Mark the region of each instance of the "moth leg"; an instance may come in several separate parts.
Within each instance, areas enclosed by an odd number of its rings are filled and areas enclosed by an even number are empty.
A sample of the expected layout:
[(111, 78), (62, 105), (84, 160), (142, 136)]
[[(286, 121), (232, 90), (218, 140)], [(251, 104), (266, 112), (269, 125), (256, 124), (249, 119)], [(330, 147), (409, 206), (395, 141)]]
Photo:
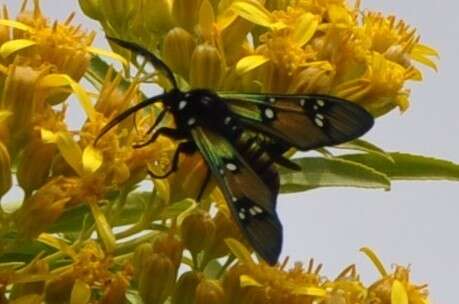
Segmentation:
[(281, 155), (279, 155), (273, 157), (274, 162), (286, 168), (296, 171), (301, 171), (302, 169), (300, 166), (289, 159)]
[(134, 148), (141, 148), (146, 146), (152, 143), (161, 135), (162, 135), (166, 136), (172, 139), (182, 139), (183, 137), (182, 133), (178, 130), (173, 128), (165, 127), (161, 127), (155, 132), (153, 134), (148, 141), (145, 142), (140, 144), (133, 145)]
[(185, 141), (187, 142), (180, 142), (178, 146), (174, 153), (171, 164), (167, 172), (161, 175), (158, 175), (154, 173), (150, 170), (148, 172), (151, 177), (158, 179), (162, 179), (166, 178), (171, 174), (178, 170), (179, 155), (182, 153), (188, 154), (195, 150), (195, 148), (194, 143), (190, 141)]
[(198, 193), (196, 201), (197, 200), (199, 202), (201, 200), (204, 193), (210, 181), (211, 175), (210, 169), (208, 168), (207, 167), (206, 175), (202, 185)]

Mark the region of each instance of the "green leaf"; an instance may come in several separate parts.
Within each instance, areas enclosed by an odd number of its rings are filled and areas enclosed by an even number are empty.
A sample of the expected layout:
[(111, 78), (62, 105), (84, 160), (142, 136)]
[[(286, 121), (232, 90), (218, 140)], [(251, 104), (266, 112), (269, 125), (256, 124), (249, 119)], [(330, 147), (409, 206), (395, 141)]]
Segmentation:
[(394, 161), (392, 164), (379, 157), (369, 154), (361, 154), (345, 155), (340, 158), (359, 163), (363, 165), (371, 167), (378, 171), (382, 172), (388, 176), (393, 180), (438, 180), (459, 181), (459, 164), (456, 164), (450, 161), (438, 159), (430, 157), (401, 153), (390, 153), (390, 155)]
[(214, 259), (207, 264), (204, 270), (204, 275), (205, 273), (206, 277), (213, 279), (218, 279), (219, 274), (220, 275), (223, 268), (221, 264), (217, 261), (219, 260)]
[[(101, 87), (111, 66), (98, 56), (93, 56), (91, 60), (89, 68), (85, 75), (85, 77), (96, 89), (100, 90)], [(120, 83), (120, 87), (125, 90), (129, 89), (130, 82), (124, 79)]]
[(370, 167), (352, 161), (335, 158), (307, 157), (305, 158), (296, 159), (293, 161), (302, 168), (302, 171), (292, 171), (284, 168), (280, 168), (281, 180), (281, 193), (299, 192), (321, 187), (352, 187), (374, 189), (379, 189), (390, 190), (390, 181), (386, 175)]
[(126, 298), (128, 302), (128, 303), (133, 304), (142, 304), (144, 303), (137, 291), (130, 288), (126, 294)]
[[(82, 205), (65, 210), (65, 211), (53, 225), (48, 229), (47, 233), (67, 233), (78, 232), (81, 230), (84, 218), (86, 215), (90, 215), (90, 208), (84, 204)], [(87, 224), (91, 225), (95, 223), (92, 217), (88, 217)]]
[(395, 162), (394, 161), (390, 154), (373, 144), (366, 141), (359, 139), (357, 139), (350, 142), (335, 146), (333, 148), (341, 149), (352, 150), (360, 151), (368, 153), (375, 154), (386, 159), (391, 162)]
[(23, 239), (16, 233), (12, 232), (1, 236), (2, 245), (9, 245), (4, 251), (0, 252), (0, 264), (6, 264), (18, 262), (27, 263), (34, 259), (39, 253), (49, 254), (55, 251), (54, 249), (35, 240), (27, 240)]
[(174, 218), (178, 216), (193, 206), (196, 203), (191, 199), (185, 199), (185, 200), (175, 203), (172, 204), (165, 209), (161, 214), (159, 218), (161, 219), (165, 219)]

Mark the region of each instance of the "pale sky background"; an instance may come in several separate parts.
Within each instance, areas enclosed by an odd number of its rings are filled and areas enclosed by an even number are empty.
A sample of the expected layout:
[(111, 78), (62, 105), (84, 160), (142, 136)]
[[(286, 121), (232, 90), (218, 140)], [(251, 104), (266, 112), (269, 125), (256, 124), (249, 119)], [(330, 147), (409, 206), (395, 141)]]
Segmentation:
[[(356, 263), (364, 280), (368, 282), (377, 279), (377, 273), (366, 257), (359, 253), (359, 247), (369, 246), (377, 252), (388, 268), (394, 264), (411, 265), (414, 282), (429, 283), (432, 302), (438, 304), (451, 304), (459, 302), (456, 287), (459, 280), (459, 203), (459, 184), (444, 182), (405, 182), (394, 183), (391, 192), (351, 189), (328, 189), (280, 196), (278, 205), (280, 216), (285, 226), (283, 256), (288, 254), (292, 260), (306, 261), (311, 257), (324, 264), (323, 274), (333, 278), (348, 264)], [(412, 105), (408, 112), (401, 116), (396, 112), (378, 120), (374, 128), (365, 138), (389, 151), (402, 151), (448, 159), (459, 163), (459, 145), (458, 141), (459, 127), (459, 100), (456, 90), (459, 86), (457, 75), (459, 68), (459, 19), (457, 13), (459, 7), (456, 0), (433, 1), (429, 0), (362, 0), (362, 8), (381, 11), (399, 16), (418, 29), (424, 42), (438, 49), (441, 55), (440, 68), (438, 74), (426, 69), (424, 83), (412, 85)], [(42, 0), (42, 7), (49, 16), (62, 19), (72, 11), (79, 11), (77, 19), (84, 27), (99, 30), (99, 25), (82, 15), (75, 0)], [(14, 13), (23, 1), (16, 0), (5, 0), (8, 6)], [(97, 46), (105, 47), (102, 34), (98, 34)]]

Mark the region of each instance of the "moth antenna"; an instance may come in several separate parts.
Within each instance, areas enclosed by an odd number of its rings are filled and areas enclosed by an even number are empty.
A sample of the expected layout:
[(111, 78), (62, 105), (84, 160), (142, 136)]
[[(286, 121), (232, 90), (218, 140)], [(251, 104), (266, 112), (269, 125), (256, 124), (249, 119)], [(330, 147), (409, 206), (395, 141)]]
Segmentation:
[(174, 89), (178, 89), (178, 85), (176, 80), (172, 71), (164, 62), (151, 52), (137, 44), (119, 39), (114, 37), (106, 36), (108, 40), (109, 40), (124, 48), (141, 55), (151, 62), (154, 67), (158, 70), (164, 72), (166, 76), (171, 83)]
[(94, 142), (94, 145), (96, 145), (100, 138), (113, 128), (115, 126), (121, 122), (132, 114), (140, 110), (157, 102), (162, 102), (163, 99), (168, 96), (168, 93), (163, 93), (165, 94), (158, 95), (147, 99), (135, 105), (113, 118), (108, 124), (103, 127), (101, 131), (96, 138)]

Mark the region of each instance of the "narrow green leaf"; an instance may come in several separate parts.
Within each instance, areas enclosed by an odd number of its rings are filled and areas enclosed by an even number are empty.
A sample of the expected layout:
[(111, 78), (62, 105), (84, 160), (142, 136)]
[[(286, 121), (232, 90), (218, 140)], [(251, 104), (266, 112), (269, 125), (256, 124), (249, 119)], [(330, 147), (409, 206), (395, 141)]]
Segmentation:
[(352, 161), (334, 158), (307, 157), (294, 160), (302, 169), (302, 171), (293, 171), (281, 168), (280, 170), (281, 176), (281, 192), (286, 193), (305, 191), (321, 187), (351, 187), (390, 190), (390, 181), (386, 175), (370, 167)]
[(165, 209), (162, 213), (159, 218), (162, 219), (166, 219), (173, 218), (178, 216), (194, 205), (195, 203), (193, 200), (189, 199), (185, 199), (185, 200), (175, 203), (172, 204)]
[[(85, 77), (96, 89), (100, 90), (103, 83), (110, 68), (110, 65), (108, 64), (102, 59), (98, 56), (93, 56), (91, 60), (89, 68), (85, 75)], [(130, 87), (130, 82), (124, 79), (120, 83), (121, 88), (126, 90)]]
[(206, 266), (204, 270), (204, 275), (205, 273), (206, 277), (213, 279), (217, 279), (223, 268), (221, 264), (217, 261), (219, 260), (211, 260)]
[(393, 163), (394, 161), (391, 155), (382, 149), (371, 143), (360, 139), (357, 139), (350, 142), (335, 146), (333, 148), (341, 149), (350, 150), (362, 151), (363, 152), (375, 154), (379, 156), (384, 158)]
[(393, 180), (440, 180), (459, 181), (459, 164), (456, 164), (450, 161), (423, 156), (403, 153), (390, 153), (390, 156), (395, 160), (393, 164), (371, 154), (355, 154), (342, 156), (341, 158), (347, 160), (359, 163), (363, 165), (371, 167), (378, 171), (382, 172), (388, 176)]

